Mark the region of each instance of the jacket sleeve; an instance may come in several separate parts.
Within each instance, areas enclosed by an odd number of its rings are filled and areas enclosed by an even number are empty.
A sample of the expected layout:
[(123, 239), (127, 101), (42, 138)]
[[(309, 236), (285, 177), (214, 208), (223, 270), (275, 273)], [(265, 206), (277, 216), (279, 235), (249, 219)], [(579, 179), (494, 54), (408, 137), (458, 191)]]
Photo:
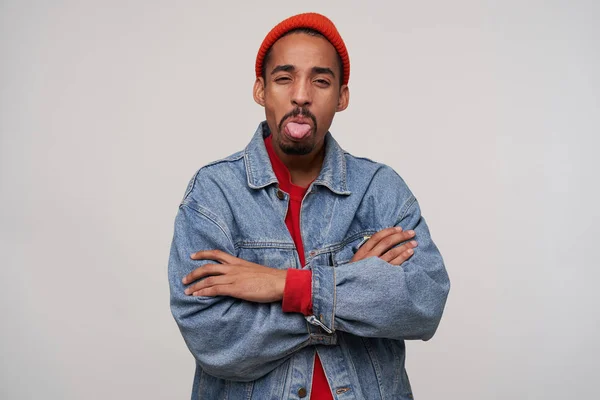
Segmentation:
[(415, 231), (418, 244), (412, 257), (399, 266), (392, 265), (377, 257), (373, 257), (340, 265), (334, 268), (322, 265), (313, 265), (313, 313), (332, 331), (339, 330), (359, 336), (395, 339), (416, 339), (429, 340), (434, 334), (440, 321), (450, 287), (450, 283), (441, 255), (431, 238), (426, 222), (422, 216), (416, 199), (410, 194), (402, 209), (406, 210), (399, 218), (395, 225), (407, 230), (411, 229)]
[(290, 314), (283, 313), (279, 302), (264, 304), (250, 302), (230, 297), (196, 297), (185, 295), (182, 278), (196, 268), (212, 261), (197, 261), (190, 258), (191, 253), (202, 250), (219, 249), (235, 256), (235, 249), (228, 229), (217, 217), (206, 209), (193, 203), (183, 201), (177, 214), (168, 268), (171, 310), (187, 346), (205, 372), (219, 378), (238, 381), (251, 381), (259, 378), (277, 367), (296, 351), (307, 344), (309, 337), (306, 321), (302, 315), (297, 313)]

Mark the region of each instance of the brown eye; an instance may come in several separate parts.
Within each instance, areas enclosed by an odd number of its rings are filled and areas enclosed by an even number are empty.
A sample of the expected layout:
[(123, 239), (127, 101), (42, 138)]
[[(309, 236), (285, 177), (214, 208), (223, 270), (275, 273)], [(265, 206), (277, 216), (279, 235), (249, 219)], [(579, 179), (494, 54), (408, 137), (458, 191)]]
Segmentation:
[(292, 80), (288, 77), (279, 77), (275, 79), (275, 82), (281, 83), (285, 83), (290, 81)]
[(325, 87), (326, 87), (330, 85), (330, 83), (326, 80), (322, 79), (318, 79), (314, 81), (320, 86)]

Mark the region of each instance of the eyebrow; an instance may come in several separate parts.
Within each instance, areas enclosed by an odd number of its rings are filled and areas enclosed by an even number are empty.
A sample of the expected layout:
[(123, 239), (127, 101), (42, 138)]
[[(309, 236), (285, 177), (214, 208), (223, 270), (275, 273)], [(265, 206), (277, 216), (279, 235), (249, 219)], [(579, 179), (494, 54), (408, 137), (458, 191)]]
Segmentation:
[[(315, 74), (324, 74), (329, 75), (335, 78), (335, 74), (332, 69), (331, 69), (327, 67), (313, 67), (312, 69), (312, 73)], [(288, 72), (294, 72), (296, 69), (293, 65), (287, 64), (283, 65), (279, 65), (274, 68), (271, 72), (271, 75), (281, 71)]]
[(279, 65), (274, 68), (271, 72), (271, 75), (281, 71), (287, 72), (291, 72), (295, 71), (295, 67), (292, 65), (287, 64), (285, 65)]
[(326, 67), (313, 67), (312, 70), (313, 74), (326, 74), (331, 76), (334, 78), (335, 78), (335, 74), (334, 73), (330, 68)]

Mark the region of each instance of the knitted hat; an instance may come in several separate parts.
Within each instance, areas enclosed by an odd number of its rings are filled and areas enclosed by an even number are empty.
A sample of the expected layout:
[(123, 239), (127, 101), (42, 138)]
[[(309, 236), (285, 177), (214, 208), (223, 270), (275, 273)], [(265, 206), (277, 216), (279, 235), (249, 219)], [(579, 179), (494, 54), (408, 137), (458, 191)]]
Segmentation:
[(334, 47), (342, 60), (343, 74), (343, 84), (347, 84), (349, 79), (350, 69), (349, 56), (345, 44), (332, 21), (320, 14), (316, 13), (305, 13), (290, 17), (281, 22), (277, 25), (267, 34), (260, 47), (257, 56), (255, 67), (256, 77), (262, 76), (262, 72), (264, 59), (268, 51), (275, 42), (289, 31), (298, 28), (309, 28), (317, 31), (323, 35)]

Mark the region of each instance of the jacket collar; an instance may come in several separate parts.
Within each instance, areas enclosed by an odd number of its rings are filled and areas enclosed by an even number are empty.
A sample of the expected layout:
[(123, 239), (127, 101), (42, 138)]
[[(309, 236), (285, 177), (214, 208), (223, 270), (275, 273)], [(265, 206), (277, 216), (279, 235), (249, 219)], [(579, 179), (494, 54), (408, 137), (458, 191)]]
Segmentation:
[[(278, 182), (272, 167), (270, 161), (264, 142), (264, 138), (271, 134), (266, 121), (262, 121), (259, 125), (252, 139), (244, 151), (244, 157), (248, 181), (248, 185), (254, 189), (259, 189)], [(321, 185), (327, 187), (333, 192), (340, 195), (347, 195), (351, 194), (347, 187), (347, 181), (345, 153), (328, 131), (325, 137), (325, 155), (322, 168), (319, 175), (313, 183), (315, 185)]]

